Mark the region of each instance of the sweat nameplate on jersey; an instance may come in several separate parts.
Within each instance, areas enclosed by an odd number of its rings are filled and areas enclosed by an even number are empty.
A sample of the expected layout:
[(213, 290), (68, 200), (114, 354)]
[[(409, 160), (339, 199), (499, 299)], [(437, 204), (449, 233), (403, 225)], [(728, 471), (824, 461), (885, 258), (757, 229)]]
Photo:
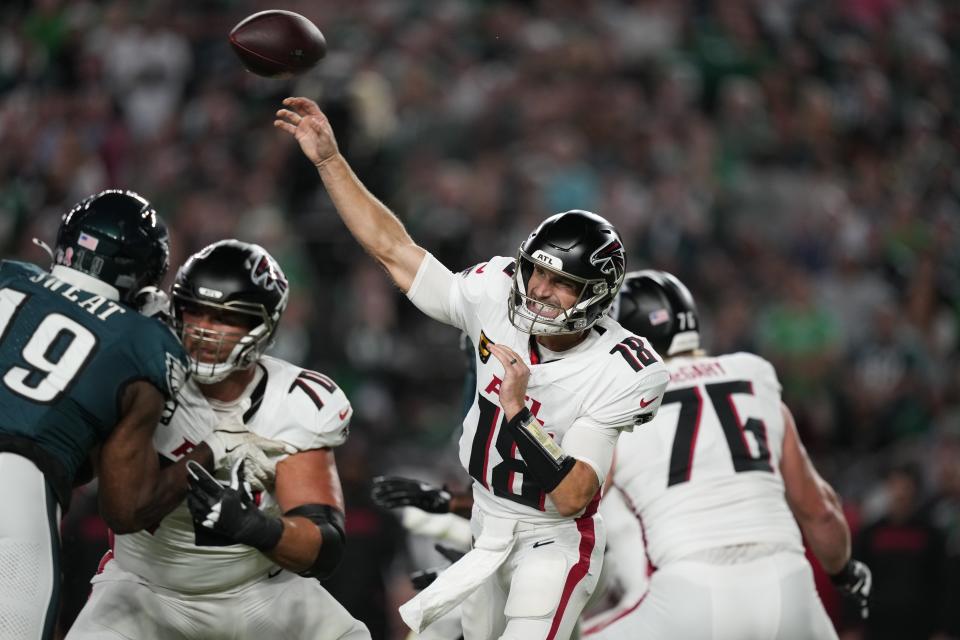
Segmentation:
[(100, 320), (106, 320), (115, 313), (125, 314), (126, 310), (122, 305), (106, 298), (83, 290), (75, 286), (70, 285), (50, 274), (44, 272), (29, 278), (30, 281), (43, 287), (53, 292), (59, 293), (62, 297), (72, 302)]

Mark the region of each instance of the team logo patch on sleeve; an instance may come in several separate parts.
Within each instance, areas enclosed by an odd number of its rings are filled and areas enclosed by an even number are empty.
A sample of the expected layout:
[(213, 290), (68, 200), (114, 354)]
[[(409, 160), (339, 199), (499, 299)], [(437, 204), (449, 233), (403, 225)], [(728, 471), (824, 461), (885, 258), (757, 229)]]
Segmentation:
[(478, 353), (482, 363), (486, 364), (491, 356), (490, 345), (496, 344), (489, 340), (483, 331), (481, 331), (478, 342)]

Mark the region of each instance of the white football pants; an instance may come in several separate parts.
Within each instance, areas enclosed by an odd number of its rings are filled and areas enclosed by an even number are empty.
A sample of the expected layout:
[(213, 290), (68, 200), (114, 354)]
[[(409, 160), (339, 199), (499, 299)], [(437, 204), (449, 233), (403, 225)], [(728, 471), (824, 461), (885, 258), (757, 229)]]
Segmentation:
[(680, 638), (695, 638), (699, 640), (809, 640), (836, 639), (836, 634), (816, 591), (811, 567), (801, 552), (783, 551), (750, 561), (720, 565), (682, 559), (656, 570), (650, 580), (650, 589), (635, 605), (626, 609), (619, 618), (592, 625), (588, 620), (583, 629), (583, 640), (674, 640)]
[(286, 571), (239, 588), (220, 593), (188, 595), (146, 584), (135, 575), (120, 568), (115, 560), (107, 563), (94, 584), (90, 598), (66, 636), (67, 640), (136, 640), (145, 639), (182, 640), (261, 640), (271, 638), (325, 640), (370, 640), (370, 633), (362, 623), (355, 619), (314, 579), (304, 578)]
[(533, 525), (520, 522), (516, 529), (517, 540), (508, 558), (497, 572), (464, 601), (462, 607), (463, 640), (567, 640), (575, 629), (580, 614), (597, 585), (602, 564), (606, 536), (602, 518), (598, 514), (569, 520), (558, 524)]
[(53, 638), (59, 603), (59, 527), (61, 512), (59, 504), (44, 476), (31, 460), (14, 453), (0, 452), (0, 502), (4, 509), (4, 516), (0, 520), (0, 640), (47, 640)]

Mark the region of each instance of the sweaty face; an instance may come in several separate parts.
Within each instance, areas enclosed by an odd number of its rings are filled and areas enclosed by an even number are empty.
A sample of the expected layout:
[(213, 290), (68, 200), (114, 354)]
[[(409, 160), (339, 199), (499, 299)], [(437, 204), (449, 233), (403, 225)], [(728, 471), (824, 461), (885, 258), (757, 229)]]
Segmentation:
[(583, 285), (578, 282), (564, 277), (535, 264), (527, 286), (527, 294), (530, 299), (526, 304), (528, 310), (541, 316), (552, 319), (558, 317), (561, 313), (573, 307), (579, 299)]
[(211, 364), (224, 362), (236, 346), (258, 323), (257, 319), (247, 314), (197, 305), (190, 305), (183, 308), (181, 313), (183, 325), (182, 341), (185, 349), (191, 358), (200, 362)]

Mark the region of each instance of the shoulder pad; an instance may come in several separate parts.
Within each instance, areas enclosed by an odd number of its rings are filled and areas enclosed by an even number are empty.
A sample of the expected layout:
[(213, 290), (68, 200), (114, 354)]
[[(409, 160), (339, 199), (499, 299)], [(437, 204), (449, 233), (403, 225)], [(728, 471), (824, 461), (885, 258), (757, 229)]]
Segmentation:
[(774, 388), (779, 392), (782, 388), (775, 369), (771, 363), (762, 357), (752, 353), (746, 352), (738, 352), (724, 357), (733, 362), (735, 367), (738, 369), (738, 374), (767, 384)]
[(461, 271), (459, 275), (465, 279), (471, 276), (497, 274), (511, 279), (515, 273), (516, 263), (515, 259), (501, 256), (496, 256), (487, 261), (476, 264)]
[(648, 367), (663, 362), (660, 356), (645, 338), (633, 334), (617, 325), (618, 331), (610, 330), (604, 335), (604, 344), (608, 355), (613, 360), (605, 360), (605, 367), (612, 367), (619, 371), (627, 370), (636, 373), (640, 373)]
[(343, 391), (326, 375), (313, 371), (304, 369), (299, 371), (282, 391), (287, 395), (283, 400), (279, 432), (273, 437), (288, 442), (301, 449), (311, 449), (340, 446), (346, 440), (353, 411), (349, 401)]
[(144, 376), (156, 386), (168, 398), (175, 397), (187, 378), (188, 359), (180, 342), (168, 327), (157, 320), (135, 314), (131, 314), (131, 335), (128, 342), (134, 359)]
[(32, 277), (42, 273), (48, 273), (47, 271), (34, 264), (26, 262), (5, 259), (0, 261), (0, 277), (4, 278), (25, 277)]
[(486, 261), (475, 265), (460, 272), (458, 279), (458, 288), (463, 299), (473, 305), (484, 303), (490, 300), (501, 300), (512, 285), (514, 259), (500, 256), (496, 256)]
[(614, 344), (605, 355), (615, 360), (606, 360), (606, 366), (598, 368), (598, 374), (595, 378), (592, 391), (586, 395), (587, 400), (585, 406), (589, 422), (599, 426), (631, 429), (652, 419), (661, 404), (664, 392), (669, 381), (669, 372), (653, 351), (645, 353), (644, 346), (650, 346), (641, 338), (632, 335)]

